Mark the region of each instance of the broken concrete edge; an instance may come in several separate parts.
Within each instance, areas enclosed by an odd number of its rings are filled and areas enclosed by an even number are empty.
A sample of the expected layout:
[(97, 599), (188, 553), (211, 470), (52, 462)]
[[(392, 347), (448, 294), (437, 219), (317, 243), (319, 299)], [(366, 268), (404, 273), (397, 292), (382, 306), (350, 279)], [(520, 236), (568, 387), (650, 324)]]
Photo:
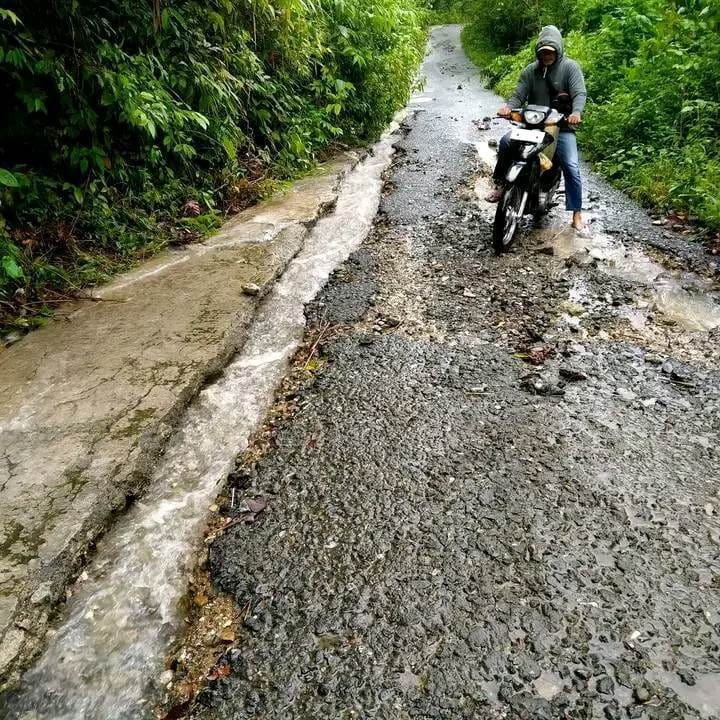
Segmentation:
[(113, 478), (113, 495), (106, 504), (94, 508), (84, 522), (67, 542), (62, 552), (46, 561), (30, 583), (24, 598), (19, 602), (13, 622), (0, 643), (0, 692), (5, 690), (17, 683), (22, 672), (41, 651), (44, 637), (50, 623), (58, 617), (66, 590), (77, 578), (91, 558), (96, 544), (119, 516), (140, 496), (150, 480), (155, 463), (181, 420), (187, 407), (204, 387), (213, 382), (235, 355), (241, 350), (260, 303), (293, 258), (301, 249), (308, 231), (301, 222), (280, 231), (274, 240), (281, 240), (281, 236), (288, 236), (288, 252), (282, 257), (272, 278), (261, 286), (257, 295), (253, 297), (254, 311), (228, 333), (212, 359), (195, 369), (187, 385), (178, 395), (170, 408), (152, 427), (143, 432), (123, 472)]
[(332, 189), (333, 197), (330, 201), (319, 201), (312, 218), (293, 222), (279, 228), (269, 242), (287, 246), (287, 252), (282, 254), (272, 277), (261, 285), (257, 294), (249, 298), (253, 303), (253, 311), (228, 332), (212, 359), (196, 369), (184, 390), (180, 392), (169, 410), (141, 435), (127, 464), (126, 472), (113, 478), (114, 492), (110, 502), (93, 510), (82, 525), (67, 542), (62, 552), (46, 561), (34, 575), (14, 612), (14, 617), (0, 640), (0, 695), (16, 686), (23, 672), (41, 652), (45, 636), (51, 624), (59, 619), (67, 590), (76, 580), (91, 559), (97, 543), (113, 524), (116, 518), (128, 509), (147, 487), (157, 458), (162, 455), (168, 441), (179, 424), (187, 408), (204, 387), (212, 383), (243, 347), (261, 304), (290, 263), (303, 247), (306, 237), (317, 222), (333, 211), (342, 181), (370, 151), (366, 148), (351, 152), (344, 152), (336, 160), (325, 163), (336, 176)]
[[(197, 646), (195, 641), (199, 635), (213, 625), (209, 615), (219, 603), (234, 608), (239, 618), (243, 613), (236, 597), (214, 584), (209, 573), (209, 555), (212, 542), (227, 530), (227, 522), (232, 517), (231, 496), (228, 476), (219, 484), (214, 504), (217, 508), (210, 517), (204, 536), (202, 548), (192, 564), (182, 605), (187, 608), (184, 627), (178, 632), (174, 643), (167, 649), (166, 664), (174, 668), (172, 682), (163, 700), (159, 701), (155, 709), (155, 716), (166, 720), (170, 717), (184, 717), (192, 708), (200, 692), (211, 683), (208, 676), (213, 668), (219, 666), (228, 652), (238, 647), (238, 640), (228, 643), (223, 653), (209, 653), (199, 660), (193, 657), (182, 669), (181, 657), (186, 650)], [(273, 401), (256, 431), (252, 434), (244, 451), (236, 456), (233, 472), (252, 473), (255, 466), (262, 463), (267, 456), (274, 451), (274, 439), (279, 431), (297, 416), (301, 408), (289, 400), (310, 391), (330, 361), (318, 343), (325, 331), (316, 320), (307, 317), (303, 338), (291, 359), (285, 376), (275, 393)], [(308, 371), (306, 363), (315, 351), (324, 361), (315, 368)], [(199, 586), (210, 601), (205, 605), (199, 605), (194, 601)], [(185, 685), (189, 677), (193, 678), (188, 682), (192, 690), (191, 696), (184, 696), (178, 684)], [(344, 335), (353, 330), (350, 326), (339, 328), (338, 335)]]

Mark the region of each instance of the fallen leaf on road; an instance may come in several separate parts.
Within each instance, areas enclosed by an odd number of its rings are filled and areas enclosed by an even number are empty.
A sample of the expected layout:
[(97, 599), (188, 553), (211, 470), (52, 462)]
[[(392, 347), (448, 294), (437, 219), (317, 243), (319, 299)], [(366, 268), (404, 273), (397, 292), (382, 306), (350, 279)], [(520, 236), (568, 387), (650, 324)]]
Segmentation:
[(311, 372), (318, 370), (325, 363), (321, 359), (317, 358), (312, 358), (307, 361), (305, 365), (305, 369)]
[(549, 345), (544, 345), (532, 348), (529, 353), (530, 357), (529, 358), (530, 362), (534, 364), (541, 364), (549, 357), (554, 354), (554, 348)]
[(561, 304), (563, 308), (570, 316), (577, 317), (583, 315), (586, 311), (584, 306), (571, 300), (567, 300)]
[(263, 498), (246, 499), (245, 504), (248, 508), (248, 512), (243, 512), (236, 517), (232, 518), (227, 518), (224, 525), (219, 530), (219, 532), (224, 532), (233, 527), (241, 523), (250, 524), (254, 523), (267, 507), (267, 500)]
[(553, 346), (549, 345), (543, 345), (534, 347), (528, 350), (513, 353), (512, 357), (514, 358), (523, 360), (534, 365), (542, 365), (546, 359), (554, 354), (555, 350)]
[(207, 680), (211, 681), (223, 677), (230, 675), (230, 667), (228, 664), (224, 664), (214, 668), (209, 672), (207, 676)]

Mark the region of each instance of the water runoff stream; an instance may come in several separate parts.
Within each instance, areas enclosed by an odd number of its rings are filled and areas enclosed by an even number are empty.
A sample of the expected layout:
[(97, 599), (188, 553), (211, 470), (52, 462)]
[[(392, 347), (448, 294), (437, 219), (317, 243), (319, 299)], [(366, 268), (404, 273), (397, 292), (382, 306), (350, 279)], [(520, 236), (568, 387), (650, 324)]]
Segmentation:
[(186, 590), (189, 568), (202, 534), (208, 508), (238, 453), (246, 448), (249, 435), (257, 428), (304, 334), (304, 305), (314, 298), (333, 270), (367, 237), (379, 204), (383, 171), (391, 161), (397, 119), (368, 155), (343, 181), (334, 212), (316, 224), (300, 254), (293, 261), (261, 307), (244, 349), (226, 369), (219, 380), (201, 391), (158, 465), (146, 495), (106, 535), (93, 562), (73, 592), (60, 625), (48, 638), (48, 648), (37, 664), (26, 673), (20, 687), (0, 708), (2, 717), (25, 720), (124, 720), (149, 717), (161, 691), (164, 655), (181, 629), (180, 602)]

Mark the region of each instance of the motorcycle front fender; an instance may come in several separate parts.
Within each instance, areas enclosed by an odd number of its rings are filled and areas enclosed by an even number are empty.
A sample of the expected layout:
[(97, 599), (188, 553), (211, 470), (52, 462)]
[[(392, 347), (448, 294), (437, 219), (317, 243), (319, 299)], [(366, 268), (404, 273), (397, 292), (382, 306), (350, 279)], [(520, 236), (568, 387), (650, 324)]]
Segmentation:
[(506, 175), (506, 182), (510, 184), (515, 182), (518, 178), (523, 170), (526, 168), (527, 164), (526, 162), (516, 162), (511, 166)]

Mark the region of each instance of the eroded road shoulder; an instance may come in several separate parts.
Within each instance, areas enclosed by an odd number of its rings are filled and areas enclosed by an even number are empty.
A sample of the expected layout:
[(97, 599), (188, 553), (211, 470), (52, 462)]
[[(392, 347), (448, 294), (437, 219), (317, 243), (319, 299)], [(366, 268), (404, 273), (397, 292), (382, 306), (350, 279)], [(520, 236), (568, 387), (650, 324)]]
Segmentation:
[[(274, 450), (233, 479), (233, 506), (220, 508), (228, 517), (248, 512), (248, 499), (263, 504), (262, 513), (221, 532), (209, 550), (212, 581), (244, 610), (235, 641), (190, 712), (195, 718), (707, 718), (720, 716), (720, 582), (717, 461), (719, 387), (717, 331), (661, 304), (657, 275), (616, 271), (626, 258), (562, 242), (562, 230), (527, 230), (513, 254), (497, 259), (489, 251), (489, 218), (473, 194), (479, 168), (475, 147), (463, 141), (472, 118), (490, 113), (497, 99), (480, 88), (451, 28), (435, 31), (426, 67), (429, 80), (402, 139), (374, 230), (307, 312), (312, 324), (335, 328), (320, 345), (324, 364), (313, 385), (293, 401), (298, 411), (277, 424)], [(702, 317), (715, 311), (713, 286), (674, 263), (678, 288), (703, 305)], [(644, 245), (641, 236), (632, 248), (664, 270), (671, 259)], [(646, 223), (630, 206), (625, 223)]]

